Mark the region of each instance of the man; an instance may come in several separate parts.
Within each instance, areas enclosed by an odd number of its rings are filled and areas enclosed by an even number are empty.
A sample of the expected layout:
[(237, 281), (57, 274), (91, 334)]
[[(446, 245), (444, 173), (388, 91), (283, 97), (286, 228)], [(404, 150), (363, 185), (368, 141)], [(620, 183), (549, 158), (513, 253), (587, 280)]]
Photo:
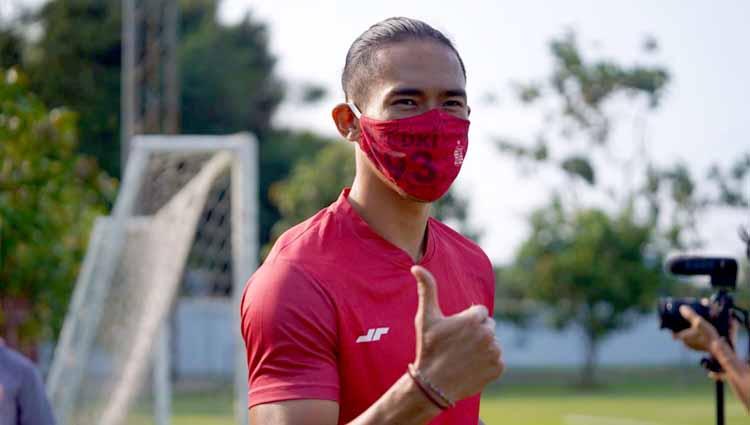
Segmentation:
[[(692, 326), (674, 335), (675, 339), (679, 339), (687, 346), (692, 349), (709, 353), (718, 361), (724, 372), (719, 375), (712, 372), (708, 375), (715, 379), (727, 380), (736, 396), (743, 404), (750, 414), (750, 366), (739, 358), (724, 338), (721, 338), (715, 328), (688, 306), (683, 305), (679, 308), (681, 314)], [(736, 336), (736, 328), (731, 333)], [(733, 327), (737, 327), (735, 322), (732, 322)]]
[(6, 346), (2, 338), (0, 338), (0, 425), (54, 425), (54, 420), (41, 378), (34, 365), (23, 356)]
[(421, 21), (393, 17), (372, 26), (351, 45), (341, 80), (347, 102), (335, 106), (331, 115), (340, 134), (355, 145), (356, 178), (335, 203), (282, 235), (263, 264), (246, 286), (241, 308), (242, 330), (248, 352), (250, 422), (276, 425), (393, 424), (478, 424), (479, 395), (486, 385), (499, 377), (503, 369), (500, 347), (494, 337), (494, 276), (490, 261), (478, 246), (429, 216), (431, 203), (443, 196), (460, 170), (468, 143), (468, 115), (465, 68), (457, 51), (443, 34)]

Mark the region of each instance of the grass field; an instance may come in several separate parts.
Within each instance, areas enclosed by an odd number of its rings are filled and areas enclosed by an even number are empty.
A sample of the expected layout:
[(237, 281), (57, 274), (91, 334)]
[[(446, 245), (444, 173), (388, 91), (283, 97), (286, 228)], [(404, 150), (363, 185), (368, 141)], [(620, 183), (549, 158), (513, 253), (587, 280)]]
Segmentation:
[[(488, 424), (539, 425), (700, 425), (715, 424), (714, 385), (705, 378), (700, 370), (672, 369), (652, 369), (638, 370), (606, 370), (601, 373), (606, 378), (607, 383), (595, 389), (581, 390), (570, 384), (571, 378), (569, 371), (548, 372), (542, 375), (531, 373), (509, 373), (508, 379), (485, 393), (482, 404), (481, 417)], [(750, 423), (750, 417), (744, 413), (741, 406), (727, 388), (726, 393), (726, 421), (729, 425)]]
[[(582, 390), (572, 385), (574, 374), (567, 370), (523, 371), (509, 371), (498, 384), (486, 391), (482, 401), (481, 416), (486, 424), (533, 425), (706, 425), (715, 423), (713, 384), (703, 377), (701, 370), (697, 368), (606, 369), (600, 372), (602, 385), (593, 389)], [(173, 425), (232, 425), (230, 392), (226, 391), (179, 394), (174, 401)], [(728, 425), (750, 424), (750, 419), (727, 387), (726, 419)], [(150, 422), (135, 420), (133, 424), (145, 424)]]

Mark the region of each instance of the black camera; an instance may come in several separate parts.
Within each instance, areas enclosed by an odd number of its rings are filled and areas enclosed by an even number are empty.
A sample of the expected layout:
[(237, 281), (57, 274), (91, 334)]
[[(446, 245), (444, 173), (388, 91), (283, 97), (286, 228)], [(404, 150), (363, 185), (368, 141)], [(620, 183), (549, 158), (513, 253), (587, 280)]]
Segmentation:
[(712, 316), (710, 307), (701, 302), (699, 299), (691, 298), (676, 299), (668, 297), (659, 299), (658, 311), (661, 325), (660, 326), (661, 329), (668, 329), (674, 332), (679, 332), (690, 327), (690, 323), (683, 318), (679, 310), (682, 305), (687, 305), (699, 315), (716, 326)]
[[(729, 291), (736, 289), (737, 268), (737, 261), (731, 258), (680, 256), (669, 260), (666, 265), (666, 269), (671, 273), (677, 275), (702, 275), (711, 277), (710, 285), (718, 290), (708, 300), (704, 299), (688, 298), (679, 299), (673, 298), (660, 298), (658, 306), (658, 311), (661, 323), (661, 328), (677, 332), (690, 328), (690, 323), (683, 318), (679, 310), (682, 305), (687, 305), (712, 325), (720, 336), (734, 349), (730, 335), (731, 331), (731, 320), (736, 319), (750, 331), (750, 316), (747, 311), (735, 306), (734, 301)], [(724, 385), (722, 380), (717, 380), (715, 384), (716, 398), (716, 416), (718, 425), (724, 425)], [(708, 370), (715, 372), (721, 372), (722, 368), (718, 361), (712, 355), (701, 359), (701, 365)], [(750, 233), (745, 229), (740, 229), (741, 240), (746, 244), (745, 249), (747, 257), (750, 261)], [(747, 350), (750, 354), (750, 340)]]
[(679, 309), (683, 304), (688, 306), (713, 325), (721, 336), (728, 337), (730, 330), (730, 322), (732, 317), (739, 314), (732, 298), (728, 291), (736, 289), (737, 261), (731, 258), (716, 258), (689, 256), (679, 256), (668, 260), (666, 267), (669, 272), (676, 275), (708, 275), (711, 279), (711, 286), (719, 290), (707, 302), (692, 298), (677, 299), (668, 297), (659, 299), (658, 311), (662, 329), (668, 329), (676, 333), (690, 327), (690, 323), (681, 316)]

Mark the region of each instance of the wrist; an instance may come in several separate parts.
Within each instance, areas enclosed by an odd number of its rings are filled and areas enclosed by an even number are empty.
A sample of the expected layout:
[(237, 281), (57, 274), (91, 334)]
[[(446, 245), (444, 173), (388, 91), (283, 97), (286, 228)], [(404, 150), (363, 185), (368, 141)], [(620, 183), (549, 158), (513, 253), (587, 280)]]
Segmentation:
[(428, 400), (412, 380), (408, 373), (404, 373), (382, 397), (348, 425), (377, 424), (398, 424), (423, 425), (428, 423), (442, 412)]
[(725, 340), (720, 337), (716, 337), (710, 341), (708, 345), (708, 349), (709, 353), (716, 357), (722, 354), (729, 347)]
[(408, 364), (408, 374), (417, 386), (432, 403), (442, 410), (454, 407), (455, 403), (452, 399), (447, 396), (443, 390), (436, 386), (413, 364)]
[(428, 395), (424, 393), (424, 391), (407, 372), (401, 377), (406, 383), (406, 390), (409, 395), (409, 398), (414, 400), (419, 409), (432, 418), (436, 416), (442, 412), (442, 409), (430, 399)]

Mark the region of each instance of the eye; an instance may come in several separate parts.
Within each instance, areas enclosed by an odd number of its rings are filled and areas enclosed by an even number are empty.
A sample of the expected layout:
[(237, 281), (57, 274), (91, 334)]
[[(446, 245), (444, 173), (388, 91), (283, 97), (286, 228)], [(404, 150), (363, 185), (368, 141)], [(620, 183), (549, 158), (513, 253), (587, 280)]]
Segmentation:
[(416, 102), (412, 99), (406, 98), (401, 98), (403, 99), (398, 99), (393, 102), (394, 106), (395, 105), (416, 106)]
[(454, 100), (449, 100), (445, 102), (444, 101), (444, 106), (451, 107), (463, 107), (464, 105), (462, 101)]

